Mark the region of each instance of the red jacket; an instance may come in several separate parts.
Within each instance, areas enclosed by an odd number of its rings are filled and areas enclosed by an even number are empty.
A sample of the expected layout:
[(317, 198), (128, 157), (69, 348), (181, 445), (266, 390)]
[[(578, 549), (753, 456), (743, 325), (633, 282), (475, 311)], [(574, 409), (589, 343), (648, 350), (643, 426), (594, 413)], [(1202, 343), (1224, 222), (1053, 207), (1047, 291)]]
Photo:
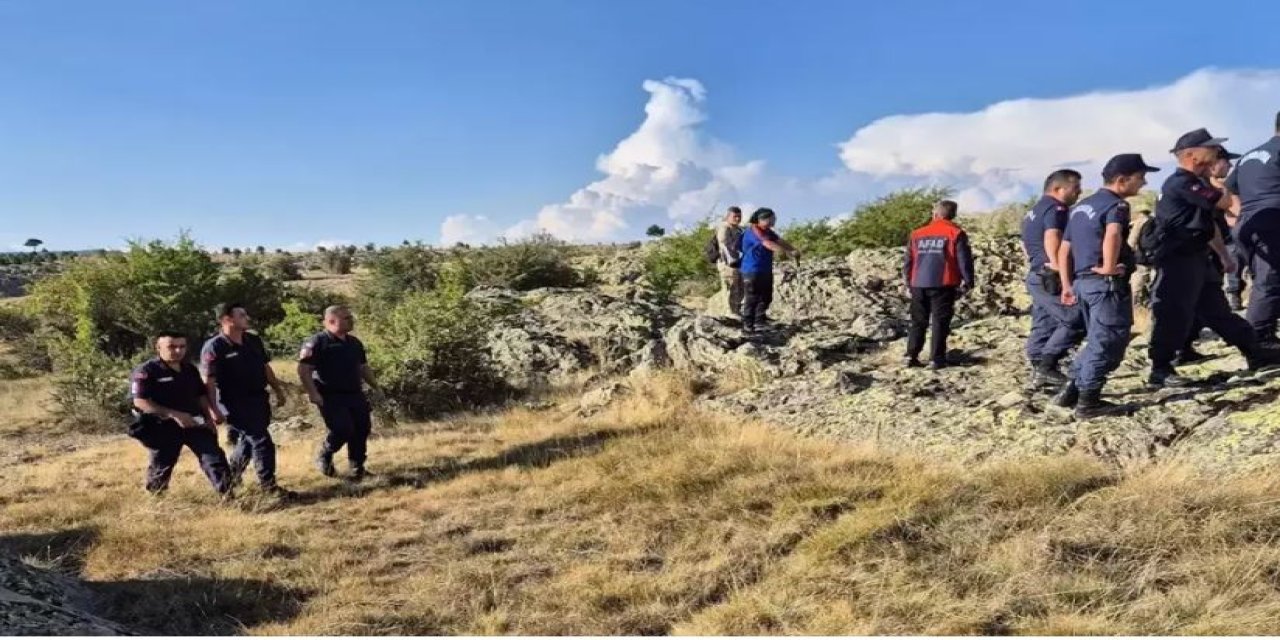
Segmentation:
[(962, 285), (972, 289), (974, 282), (973, 258), (965, 232), (951, 220), (936, 219), (912, 232), (908, 243), (904, 265), (904, 275), (910, 287), (923, 288), (955, 287)]

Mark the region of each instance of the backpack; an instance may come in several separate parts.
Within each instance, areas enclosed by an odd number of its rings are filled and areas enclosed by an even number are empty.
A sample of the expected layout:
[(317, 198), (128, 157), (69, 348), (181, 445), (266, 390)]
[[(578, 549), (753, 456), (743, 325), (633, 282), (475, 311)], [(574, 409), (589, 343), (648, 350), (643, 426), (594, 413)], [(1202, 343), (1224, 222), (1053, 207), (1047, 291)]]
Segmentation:
[(1165, 235), (1153, 215), (1147, 218), (1140, 226), (1135, 249), (1135, 256), (1137, 264), (1145, 266), (1153, 266), (1164, 245)]
[(716, 235), (713, 233), (707, 242), (704, 248), (704, 256), (707, 261), (712, 264), (717, 264), (720, 260), (720, 255), (719, 244)]

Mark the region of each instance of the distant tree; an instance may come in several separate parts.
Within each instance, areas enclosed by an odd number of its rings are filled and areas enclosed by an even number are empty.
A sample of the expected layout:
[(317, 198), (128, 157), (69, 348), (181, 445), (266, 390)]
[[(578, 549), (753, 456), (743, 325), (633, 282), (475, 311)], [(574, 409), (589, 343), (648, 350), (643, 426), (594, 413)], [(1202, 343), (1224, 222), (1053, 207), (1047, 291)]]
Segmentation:
[(406, 239), (402, 241), (402, 246), (406, 247), (411, 246), (411, 242), (407, 239)]
[(243, 255), (243, 251), (238, 248), (236, 248), (232, 250), (232, 254), (235, 258), (239, 258)]
[(225, 246), (220, 249), (221, 254), (226, 255), (230, 255), (233, 251), (228, 247)]
[(38, 247), (44, 244), (42, 240), (35, 238), (30, 238), (25, 241), (24, 246), (30, 248), (34, 251)]
[(344, 248), (344, 253), (348, 256), (352, 256), (356, 253), (358, 249), (355, 245), (349, 245)]
[(277, 247), (275, 250), (275, 254), (281, 255), (285, 254), (285, 250), (282, 248)]
[(255, 247), (255, 253), (259, 255), (262, 255), (266, 253), (266, 250), (264, 246), (260, 245), (259, 245)]
[(329, 249), (325, 246), (321, 245), (316, 247), (316, 250), (320, 253), (327, 253)]
[(646, 233), (647, 237), (659, 238), (665, 236), (665, 229), (655, 224), (653, 224), (647, 228)]
[(364, 246), (365, 251), (370, 252), (370, 253), (375, 252), (377, 248), (376, 244), (372, 242), (367, 242)]

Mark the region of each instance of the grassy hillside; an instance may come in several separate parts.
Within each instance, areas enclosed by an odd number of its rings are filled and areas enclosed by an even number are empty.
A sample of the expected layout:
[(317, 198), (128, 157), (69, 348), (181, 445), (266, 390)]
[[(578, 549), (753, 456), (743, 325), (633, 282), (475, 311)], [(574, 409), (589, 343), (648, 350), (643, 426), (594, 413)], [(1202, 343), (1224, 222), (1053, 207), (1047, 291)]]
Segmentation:
[(4, 516), (0, 544), (35, 562), (79, 574), (105, 597), (107, 617), (169, 633), (364, 634), (932, 633), (1152, 633), (1249, 634), (1271, 632), (1280, 616), (1279, 475), (1253, 476), (1211, 483), (1174, 468), (1142, 470), (1123, 478), (1091, 461), (1071, 457), (974, 468), (947, 467), (821, 441), (795, 439), (760, 425), (729, 422), (694, 411), (687, 382), (666, 376), (645, 381), (604, 411), (588, 417), (570, 407), (402, 426), (370, 443), (374, 480), (357, 487), (319, 477), (308, 465), (318, 431), (305, 431), (281, 441), (281, 480), (305, 495), (297, 504), (280, 504), (249, 490), (232, 505), (219, 505), (185, 453), (170, 496), (151, 500), (138, 487), (145, 451), (123, 437), (91, 442), (69, 451), (49, 450), (35, 463), (6, 467), (0, 495)]

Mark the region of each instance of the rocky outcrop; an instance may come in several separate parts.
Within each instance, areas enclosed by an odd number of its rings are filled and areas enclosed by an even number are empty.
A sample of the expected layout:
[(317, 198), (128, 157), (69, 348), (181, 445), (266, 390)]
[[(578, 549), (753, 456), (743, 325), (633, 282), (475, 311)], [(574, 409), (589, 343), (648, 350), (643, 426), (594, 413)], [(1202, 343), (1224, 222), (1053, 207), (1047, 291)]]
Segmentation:
[(132, 631), (123, 626), (90, 614), (92, 598), (84, 587), (75, 581), (48, 571), (37, 569), (4, 554), (0, 554), (0, 635), (8, 636), (25, 635), (52, 636), (83, 635), (132, 635)]
[(1015, 239), (974, 237), (979, 284), (959, 305), (951, 345), (957, 366), (937, 372), (902, 367), (908, 300), (900, 275), (900, 250), (858, 251), (846, 258), (778, 264), (773, 327), (761, 335), (745, 336), (736, 322), (719, 315), (658, 303), (641, 287), (625, 287), (618, 291), (546, 289), (525, 293), (491, 290), (472, 292), (472, 299), (519, 310), (506, 316), (490, 333), (490, 352), (510, 385), (526, 388), (601, 381), (584, 399), (584, 411), (596, 411), (618, 394), (617, 376), (639, 370), (671, 366), (699, 378), (710, 391), (701, 400), (709, 409), (756, 417), (800, 433), (868, 442), (887, 448), (905, 448), (959, 461), (1079, 451), (1121, 464), (1174, 456), (1204, 467), (1235, 469), (1273, 463), (1280, 455), (1280, 376), (1241, 374), (1243, 360), (1222, 347), (1207, 346), (1217, 357), (1193, 373), (1205, 379), (1205, 385), (1176, 393), (1144, 390), (1145, 346), (1140, 335), (1107, 389), (1120, 401), (1131, 403), (1129, 414), (1081, 423), (1049, 405), (1046, 390), (1031, 388), (1022, 350), (1028, 326), (1023, 257)]

